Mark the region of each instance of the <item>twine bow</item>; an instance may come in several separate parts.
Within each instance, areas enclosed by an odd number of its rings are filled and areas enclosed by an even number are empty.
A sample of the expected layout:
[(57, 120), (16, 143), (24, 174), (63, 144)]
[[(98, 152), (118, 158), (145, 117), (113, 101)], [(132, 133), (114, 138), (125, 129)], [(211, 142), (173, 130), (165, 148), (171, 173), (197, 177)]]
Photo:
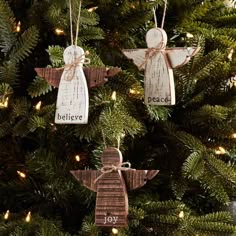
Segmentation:
[(67, 81), (71, 81), (74, 77), (76, 67), (80, 65), (81, 64), (90, 64), (90, 59), (88, 58), (83, 57), (89, 54), (89, 53), (87, 50), (85, 53), (80, 56), (75, 60), (72, 63), (66, 64), (62, 67), (58, 68), (55, 68), (58, 70), (65, 69), (69, 71), (73, 69), (73, 72), (71, 76), (66, 76), (63, 78)]
[[(95, 183), (102, 177), (106, 174), (109, 173), (120, 170), (122, 171), (126, 171), (131, 169), (131, 163), (129, 162), (124, 162), (120, 165), (122, 166), (117, 166), (111, 165), (107, 166), (103, 166), (101, 169), (102, 174), (95, 179), (94, 183)], [(128, 165), (128, 167), (127, 167), (123, 165)]]
[(142, 69), (143, 66), (147, 64), (148, 60), (149, 60), (154, 57), (157, 53), (165, 50), (165, 45), (164, 41), (162, 41), (158, 44), (161, 45), (154, 48), (148, 48), (145, 55), (145, 60), (138, 68), (139, 70)]

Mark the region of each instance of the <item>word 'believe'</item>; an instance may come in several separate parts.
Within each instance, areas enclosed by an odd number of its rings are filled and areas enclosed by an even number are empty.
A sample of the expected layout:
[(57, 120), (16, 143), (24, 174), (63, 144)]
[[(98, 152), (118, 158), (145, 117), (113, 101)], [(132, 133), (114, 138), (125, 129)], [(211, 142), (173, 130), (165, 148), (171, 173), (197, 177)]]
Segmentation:
[(58, 114), (57, 117), (58, 120), (69, 120), (73, 121), (82, 120), (83, 118), (83, 116), (81, 115), (76, 115), (66, 114), (62, 115)]

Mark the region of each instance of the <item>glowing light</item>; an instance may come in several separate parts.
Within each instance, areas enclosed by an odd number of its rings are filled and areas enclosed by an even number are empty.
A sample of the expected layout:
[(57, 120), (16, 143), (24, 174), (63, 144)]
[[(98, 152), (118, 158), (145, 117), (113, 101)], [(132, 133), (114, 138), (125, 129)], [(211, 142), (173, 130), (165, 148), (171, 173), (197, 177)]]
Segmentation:
[(17, 24), (16, 28), (16, 32), (20, 32), (21, 30), (21, 23), (20, 20)]
[(233, 133), (231, 136), (232, 138), (236, 138), (236, 133)]
[(221, 151), (219, 150), (215, 150), (215, 154), (220, 155), (221, 155)]
[(228, 55), (228, 59), (231, 61), (232, 61), (232, 57), (234, 52), (234, 49), (231, 49)]
[(55, 34), (58, 35), (64, 35), (65, 34), (64, 30), (60, 29), (61, 28), (56, 28), (55, 30)]
[(4, 215), (4, 219), (7, 220), (9, 217), (10, 211), (8, 209)]
[(118, 234), (119, 231), (117, 230), (119, 229), (113, 228), (112, 229), (112, 233), (114, 234)]
[(135, 94), (137, 92), (133, 89), (130, 89), (129, 92), (131, 94)]
[(131, 88), (129, 91), (130, 94), (140, 94), (140, 92), (136, 90)]
[(188, 38), (193, 38), (194, 37), (191, 33), (187, 33), (186, 36)]
[(92, 12), (96, 10), (98, 7), (96, 6), (97, 7), (92, 7), (88, 9), (88, 12)]
[(219, 147), (219, 149), (221, 152), (221, 154), (225, 154), (226, 152), (226, 151), (223, 147)]
[(31, 212), (29, 211), (25, 219), (26, 222), (30, 222), (31, 220)]
[(35, 108), (36, 110), (40, 110), (41, 108), (42, 102), (40, 101), (36, 104)]
[(115, 101), (116, 101), (116, 91), (113, 91), (112, 96), (111, 94), (111, 99)]
[(20, 171), (17, 171), (17, 174), (22, 178), (26, 178), (26, 174)]
[(7, 108), (8, 106), (8, 101), (9, 99), (8, 96), (4, 102), (0, 102), (0, 108)]
[(136, 8), (134, 4), (132, 2), (131, 7), (131, 8), (135, 9)]
[(184, 218), (184, 211), (181, 211), (179, 214), (179, 218)]
[(80, 161), (80, 157), (81, 156), (77, 155), (76, 154), (75, 159), (78, 163)]

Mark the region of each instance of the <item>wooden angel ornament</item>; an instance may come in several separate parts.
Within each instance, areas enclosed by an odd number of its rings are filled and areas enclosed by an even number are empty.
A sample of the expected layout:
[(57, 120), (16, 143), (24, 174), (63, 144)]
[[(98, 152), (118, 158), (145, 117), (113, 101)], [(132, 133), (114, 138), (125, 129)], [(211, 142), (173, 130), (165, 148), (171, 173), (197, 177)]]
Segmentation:
[(59, 86), (56, 105), (55, 123), (70, 124), (86, 124), (88, 121), (88, 110), (89, 106), (88, 89), (87, 84), (84, 73), (82, 67), (85, 60), (85, 54), (83, 49), (79, 46), (71, 45), (65, 49), (63, 57), (65, 62), (65, 68), (62, 74)]
[(144, 100), (145, 104), (156, 105), (175, 105), (175, 91), (173, 71), (172, 69), (183, 66), (185, 64), (199, 51), (200, 47), (178, 48), (166, 48), (167, 40), (167, 35), (165, 31), (161, 28), (152, 28), (147, 32), (146, 37), (147, 49), (126, 49), (122, 51), (127, 58), (132, 59), (134, 63), (140, 70), (143, 69), (145, 70), (144, 80), (144, 84), (145, 98)]
[(116, 74), (122, 70), (116, 67), (110, 69), (105, 67), (99, 68), (83, 68), (83, 64), (85, 59), (85, 55), (84, 50), (80, 47), (73, 45), (66, 48), (63, 55), (65, 63), (65, 66), (62, 68), (35, 68), (35, 70), (39, 76), (43, 78), (51, 85), (55, 87), (59, 87), (57, 99), (55, 119), (55, 123), (64, 124), (86, 124), (88, 121), (88, 117), (89, 99), (88, 88), (91, 88), (103, 85), (107, 80), (107, 78), (112, 77)]
[[(96, 200), (95, 219), (95, 223), (97, 226), (108, 227), (123, 227), (127, 226), (128, 206), (128, 201), (127, 190), (133, 190), (141, 187), (145, 185), (147, 181), (155, 177), (159, 170), (136, 170), (130, 168), (130, 163), (122, 163), (123, 160), (121, 152), (118, 149), (111, 147), (106, 148), (102, 154), (101, 159), (103, 166), (101, 170), (77, 170), (71, 171), (75, 178), (80, 182), (86, 187), (95, 192), (97, 192)], [(129, 167), (124, 167), (123, 164), (129, 164)]]

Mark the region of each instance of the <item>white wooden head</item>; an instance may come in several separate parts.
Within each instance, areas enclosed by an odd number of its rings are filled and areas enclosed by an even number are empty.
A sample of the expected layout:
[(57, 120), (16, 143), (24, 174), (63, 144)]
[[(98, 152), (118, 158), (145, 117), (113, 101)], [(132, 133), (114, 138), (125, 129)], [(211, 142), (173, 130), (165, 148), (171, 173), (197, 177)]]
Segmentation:
[(167, 35), (165, 31), (163, 29), (159, 28), (153, 28), (149, 30), (146, 35), (146, 40), (148, 48), (151, 48), (164, 49), (167, 43)]
[[(63, 56), (65, 63), (66, 64), (70, 64), (76, 61), (77, 60), (79, 60), (78, 66), (83, 66), (84, 61), (85, 59), (85, 55), (84, 51), (81, 47), (73, 45), (72, 45), (68, 47), (67, 47), (64, 52)], [(78, 59), (80, 58), (81, 60)]]

